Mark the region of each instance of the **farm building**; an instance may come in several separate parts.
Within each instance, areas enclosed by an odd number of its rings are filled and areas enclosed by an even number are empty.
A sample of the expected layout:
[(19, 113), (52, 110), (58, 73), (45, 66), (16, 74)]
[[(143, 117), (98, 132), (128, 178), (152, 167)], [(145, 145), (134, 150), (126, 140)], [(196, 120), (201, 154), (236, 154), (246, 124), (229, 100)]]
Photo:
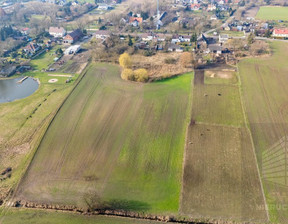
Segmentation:
[(64, 43), (69, 44), (71, 44), (79, 40), (80, 40), (80, 39), (83, 35), (82, 31), (79, 29), (77, 29), (75, 30), (69, 34), (67, 34), (64, 38)]
[(288, 29), (282, 28), (284, 29), (274, 29), (273, 32), (273, 36), (276, 37), (282, 37), (286, 38), (284, 37), (288, 38)]
[(81, 49), (81, 46), (79, 45), (74, 45), (72, 46), (71, 46), (64, 51), (65, 56), (66, 55), (75, 54)]
[(65, 36), (66, 32), (66, 30), (62, 27), (50, 27), (49, 29), (49, 33), (50, 35), (55, 37), (56, 38), (58, 37), (63, 38)]

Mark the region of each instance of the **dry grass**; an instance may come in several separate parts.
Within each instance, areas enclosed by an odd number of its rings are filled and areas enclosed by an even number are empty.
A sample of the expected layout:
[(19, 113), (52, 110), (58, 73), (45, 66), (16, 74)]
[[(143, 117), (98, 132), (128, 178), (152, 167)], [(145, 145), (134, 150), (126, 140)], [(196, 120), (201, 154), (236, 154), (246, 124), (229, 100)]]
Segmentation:
[[(147, 69), (149, 77), (167, 77), (192, 71), (192, 68), (185, 68), (179, 63), (179, 59), (182, 53), (178, 53), (174, 52), (172, 53), (158, 53), (155, 55), (148, 57), (146, 57), (142, 55), (137, 54), (132, 56), (133, 64), (136, 68), (143, 68)], [(166, 64), (164, 60), (168, 58), (173, 58), (177, 60), (176, 64)]]
[(187, 142), (186, 157), (183, 182), (183, 189), (182, 212), (196, 218), (227, 219), (242, 221), (266, 221), (266, 212), (257, 210), (257, 206), (263, 206), (264, 202), (255, 162), (253, 155), (253, 149), (247, 131), (243, 128), (238, 128), (208, 125), (194, 125), (189, 127)]

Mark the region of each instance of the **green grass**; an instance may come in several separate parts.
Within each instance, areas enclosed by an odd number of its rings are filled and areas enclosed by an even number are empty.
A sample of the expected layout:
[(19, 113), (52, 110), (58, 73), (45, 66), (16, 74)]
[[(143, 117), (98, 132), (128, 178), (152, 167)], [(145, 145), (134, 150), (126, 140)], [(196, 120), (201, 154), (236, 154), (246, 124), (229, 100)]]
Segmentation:
[(38, 56), (30, 62), (31, 66), (32, 66), (39, 71), (43, 69), (47, 69), (49, 65), (50, 65), (54, 62), (54, 58), (58, 56), (55, 53), (55, 52), (59, 47), (60, 46), (55, 46), (49, 51), (42, 54)]
[(211, 85), (197, 86), (194, 88), (193, 101), (193, 111), (192, 118), (196, 120), (196, 122), (212, 123), (213, 124), (223, 125), (244, 126), (244, 119), (242, 111), (240, 97), (238, 89), (238, 86), (220, 85)]
[(260, 7), (260, 9), (257, 14), (256, 18), (258, 19), (267, 20), (282, 20), (287, 21), (288, 19), (288, 7), (280, 7), (266, 6), (262, 6), (264, 7)]
[(44, 137), (30, 169), (19, 190), (18, 197), (37, 202), (72, 204), (80, 206), (86, 206), (84, 200), (97, 195), (103, 200), (113, 202), (113, 208), (120, 208), (151, 213), (177, 213), (179, 206), (179, 199), (181, 184), (182, 165), (186, 126), (188, 122), (189, 97), (191, 90), (191, 74), (186, 74), (169, 80), (148, 84), (143, 84), (127, 82), (120, 79), (118, 67), (110, 65), (97, 64), (91, 67), (85, 77), (63, 106)]
[(39, 79), (41, 83), (37, 91), (30, 96), (26, 98), (7, 103), (0, 104), (0, 155), (0, 171), (12, 166), (12, 177), (0, 182), (0, 198), (12, 187), (14, 187), (22, 176), (33, 155), (36, 145), (40, 143), (38, 142), (57, 109), (72, 89), (74, 85), (77, 75), (73, 77), (73, 81), (67, 84), (65, 82), (67, 78), (61, 77), (56, 77), (58, 79), (58, 83), (48, 83), (48, 80), (55, 77), (49, 77), (47, 73), (35, 72), (27, 72), (21, 76), (31, 76)]
[(87, 216), (76, 214), (64, 212), (38, 210), (20, 209), (10, 209), (6, 214), (1, 216), (0, 212), (0, 224), (15, 224), (19, 223), (24, 224), (64, 224), (62, 223), (69, 224), (112, 224), (110, 223), (117, 224), (155, 224), (160, 222), (149, 221), (147, 220), (140, 220), (127, 218), (117, 217), (95, 216)]
[[(286, 87), (288, 83), (287, 70), (287, 59), (288, 46), (286, 43), (274, 42), (271, 45), (273, 52), (273, 56), (268, 58), (248, 59), (241, 61), (239, 67), (240, 75), (242, 82), (242, 88), (248, 120), (249, 120), (258, 160), (260, 168), (263, 166), (261, 162), (266, 153), (272, 150), (271, 146), (278, 142), (283, 136), (287, 135), (288, 110), (287, 103), (287, 96), (288, 92)], [(270, 184), (263, 178), (266, 197), (269, 205), (282, 205), (287, 206), (288, 202), (287, 197), (287, 185), (286, 188), (286, 192), (284, 195), (278, 190), (282, 187), (277, 183), (281, 182), (281, 179), (276, 179)], [(273, 219), (271, 221), (278, 221), (282, 223), (286, 223), (288, 217), (287, 210), (282, 209), (276, 210), (270, 207), (269, 206), (269, 210)], [(276, 164), (271, 162), (271, 165), (279, 165), (282, 161), (276, 161)], [(263, 162), (264, 169), (268, 168)], [(271, 177), (267, 179), (271, 181)]]

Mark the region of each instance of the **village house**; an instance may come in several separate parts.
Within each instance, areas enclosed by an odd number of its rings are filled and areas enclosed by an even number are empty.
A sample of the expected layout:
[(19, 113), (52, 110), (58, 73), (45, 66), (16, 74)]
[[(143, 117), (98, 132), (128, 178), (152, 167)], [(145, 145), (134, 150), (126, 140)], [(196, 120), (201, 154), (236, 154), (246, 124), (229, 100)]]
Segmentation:
[(184, 51), (183, 47), (180, 46), (176, 44), (171, 43), (168, 47), (168, 51), (173, 52), (183, 52)]
[(113, 7), (109, 5), (104, 3), (105, 4), (98, 4), (98, 9), (101, 10), (105, 10), (105, 11), (113, 9)]
[(66, 30), (62, 27), (50, 27), (49, 29), (49, 33), (50, 35), (55, 37), (56, 38), (63, 38), (66, 34)]
[(224, 43), (228, 41), (229, 39), (229, 35), (227, 34), (220, 34), (219, 37), (219, 41), (220, 43)]
[(35, 54), (39, 49), (40, 51), (40, 46), (38, 44), (30, 42), (27, 46), (23, 48), (24, 52), (28, 55), (30, 55), (30, 56)]
[(175, 44), (176, 43), (186, 42), (190, 42), (191, 37), (188, 35), (173, 35), (172, 38), (171, 43)]
[(274, 29), (273, 32), (273, 37), (279, 37), (288, 38), (288, 29), (286, 28), (282, 28), (282, 29), (280, 28), (278, 29)]
[(83, 34), (81, 30), (79, 29), (77, 29), (72, 32), (68, 34), (64, 37), (64, 41), (62, 41), (66, 44), (71, 44), (77, 42), (79, 40), (83, 37)]
[(22, 28), (20, 32), (21, 32), (21, 34), (26, 36), (30, 34), (29, 33), (30, 29), (27, 27), (23, 28)]
[(143, 42), (144, 41), (152, 41), (154, 37), (155, 36), (151, 33), (144, 33), (140, 35), (140, 36)]
[(217, 6), (216, 8), (216, 5), (212, 4), (209, 4), (207, 8), (207, 11), (212, 11), (216, 10)]
[(129, 24), (135, 27), (137, 27), (141, 24), (143, 23), (143, 18), (141, 17), (130, 17), (129, 20)]
[(209, 52), (214, 53), (219, 55), (222, 54), (222, 47), (220, 45), (216, 44), (212, 44), (208, 45), (207, 53), (208, 52), (209, 53), (211, 53)]
[(104, 40), (108, 37), (110, 36), (110, 31), (104, 30), (99, 30), (95, 32), (94, 35), (96, 39), (100, 39)]
[(190, 8), (192, 11), (196, 11), (200, 10), (201, 5), (199, 4), (192, 4), (191, 3)]

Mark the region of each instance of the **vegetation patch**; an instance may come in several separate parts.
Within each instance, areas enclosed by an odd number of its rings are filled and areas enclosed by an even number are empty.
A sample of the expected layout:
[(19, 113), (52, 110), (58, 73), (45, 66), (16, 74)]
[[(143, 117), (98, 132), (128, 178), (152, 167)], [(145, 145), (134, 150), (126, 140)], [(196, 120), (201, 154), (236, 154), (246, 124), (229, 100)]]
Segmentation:
[[(263, 180), (269, 210), (274, 222), (280, 222), (285, 223), (288, 217), (286, 209), (281, 209), (288, 204), (287, 191), (287, 182), (285, 182), (286, 174), (281, 171), (285, 169), (285, 157), (281, 151), (285, 151), (285, 147), (280, 144), (287, 134), (288, 109), (287, 104), (287, 90), (286, 86), (288, 82), (287, 71), (287, 62), (285, 58), (287, 58), (288, 46), (286, 43), (274, 42), (271, 45), (274, 53), (272, 57), (259, 59), (249, 59), (241, 61), (239, 66), (241, 79), (243, 86), (243, 93), (247, 115), (249, 120), (257, 156), (260, 169)], [(274, 173), (274, 178), (271, 180), (271, 172)], [(278, 165), (281, 169), (275, 170)], [(278, 144), (278, 148), (274, 147)], [(278, 205), (277, 209), (274, 205)]]
[[(142, 84), (123, 81), (120, 77), (118, 67), (105, 64), (94, 64), (60, 110), (44, 137), (41, 143), (29, 170), (18, 191), (18, 198), (23, 200), (56, 204), (70, 204), (87, 207), (91, 199), (99, 198), (104, 202), (109, 202), (111, 209), (123, 209), (153, 213), (177, 213), (179, 206), (179, 202), (185, 133), (188, 122), (189, 97), (191, 90), (191, 73), (163, 81), (147, 84)], [(103, 204), (96, 204), (95, 209)]]
[(262, 6), (258, 12), (256, 18), (264, 20), (280, 20), (287, 21), (288, 19), (288, 7), (270, 6)]

